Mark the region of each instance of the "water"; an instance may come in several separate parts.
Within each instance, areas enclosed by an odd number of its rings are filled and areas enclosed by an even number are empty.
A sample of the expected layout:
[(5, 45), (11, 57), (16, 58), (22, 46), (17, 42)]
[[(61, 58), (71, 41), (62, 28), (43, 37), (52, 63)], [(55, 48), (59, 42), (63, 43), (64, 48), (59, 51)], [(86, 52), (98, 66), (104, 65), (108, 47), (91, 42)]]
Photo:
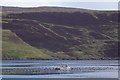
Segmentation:
[[(0, 67), (0, 69), (4, 69), (3, 70), (4, 75), (1, 76), (4, 78), (22, 78), (20, 77), (25, 78), (118, 78), (118, 61), (116, 60), (3, 60), (2, 66), (4, 67)], [(62, 65), (67, 64), (72, 68), (72, 69), (68, 71), (57, 71), (53, 69), (57, 67), (58, 67), (62, 64)], [(12, 71), (6, 72), (9, 73), (13, 72), (11, 73), (13, 74), (9, 74), (9, 75), (4, 72), (7, 70), (7, 69)], [(37, 74), (35, 73), (36, 71), (40, 71), (39, 73), (37, 72)], [(17, 73), (21, 73), (20, 72), (24, 74), (19, 74)], [(17, 70), (17, 72), (13, 71), (16, 70)], [(33, 73), (34, 72), (34, 75)]]

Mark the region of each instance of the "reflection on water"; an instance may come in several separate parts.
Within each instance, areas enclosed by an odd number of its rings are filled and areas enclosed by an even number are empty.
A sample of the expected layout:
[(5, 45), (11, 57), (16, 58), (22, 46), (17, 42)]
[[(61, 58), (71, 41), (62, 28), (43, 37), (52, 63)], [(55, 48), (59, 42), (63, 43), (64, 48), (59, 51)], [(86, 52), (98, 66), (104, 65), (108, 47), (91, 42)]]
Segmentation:
[[(118, 76), (118, 61), (116, 60), (3, 60), (3, 64), (2, 62), (3, 67), (0, 67), (0, 69), (3, 69), (3, 75), (4, 73), (3, 77), (8, 78), (16, 78), (14, 77), (19, 78), (21, 77), (26, 78), (117, 78)], [(55, 70), (55, 68), (60, 66), (62, 64), (66, 64), (70, 66), (72, 68), (69, 70)]]

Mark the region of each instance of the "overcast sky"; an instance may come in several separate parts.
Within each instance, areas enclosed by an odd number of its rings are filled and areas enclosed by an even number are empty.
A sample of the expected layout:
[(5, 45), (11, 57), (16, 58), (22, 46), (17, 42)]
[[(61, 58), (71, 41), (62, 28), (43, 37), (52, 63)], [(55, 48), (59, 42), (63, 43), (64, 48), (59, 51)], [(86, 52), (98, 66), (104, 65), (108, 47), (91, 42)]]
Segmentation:
[(32, 7), (47, 6), (51, 6), (66, 7), (81, 8), (89, 9), (98, 10), (117, 10), (118, 8), (118, 1), (120, 0), (0, 0), (0, 5), (3, 6), (9, 6), (24, 7)]

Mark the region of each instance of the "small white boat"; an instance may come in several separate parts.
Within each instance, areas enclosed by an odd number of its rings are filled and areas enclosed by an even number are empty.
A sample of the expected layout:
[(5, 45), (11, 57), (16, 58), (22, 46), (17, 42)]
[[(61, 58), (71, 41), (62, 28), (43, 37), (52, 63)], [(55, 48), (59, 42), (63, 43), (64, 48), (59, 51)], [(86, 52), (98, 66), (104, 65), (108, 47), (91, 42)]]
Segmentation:
[(57, 70), (70, 70), (72, 68), (67, 65), (63, 65), (54, 69)]

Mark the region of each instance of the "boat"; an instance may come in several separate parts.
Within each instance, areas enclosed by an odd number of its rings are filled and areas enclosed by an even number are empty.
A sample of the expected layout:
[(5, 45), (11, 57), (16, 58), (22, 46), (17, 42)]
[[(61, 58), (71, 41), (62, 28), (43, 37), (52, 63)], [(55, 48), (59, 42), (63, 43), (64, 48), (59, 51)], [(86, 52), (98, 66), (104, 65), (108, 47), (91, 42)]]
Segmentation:
[(54, 70), (71, 70), (71, 67), (67, 65), (63, 65), (59, 67), (54, 68), (56, 69)]

